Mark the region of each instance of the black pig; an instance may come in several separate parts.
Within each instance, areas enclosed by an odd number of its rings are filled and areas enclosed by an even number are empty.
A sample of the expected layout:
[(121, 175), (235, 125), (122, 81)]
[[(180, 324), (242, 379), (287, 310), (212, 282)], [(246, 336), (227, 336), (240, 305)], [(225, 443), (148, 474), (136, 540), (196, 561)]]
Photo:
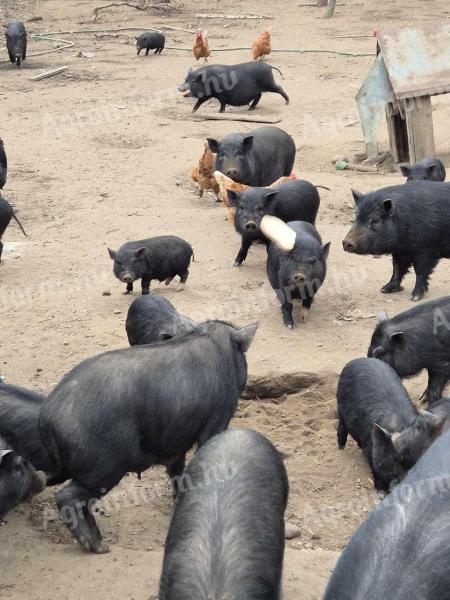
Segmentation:
[(5, 198), (0, 196), (0, 265), (3, 249), (3, 244), (1, 240), (12, 218), (17, 222), (22, 231), (25, 236), (27, 235), (22, 225), (16, 215), (11, 205)]
[(351, 361), (345, 366), (340, 376), (337, 393), (337, 409), (339, 421), (337, 435), (339, 449), (345, 448), (348, 434), (352, 436), (362, 450), (372, 470), (375, 488), (387, 492), (391, 483), (400, 481), (425, 450), (425, 445), (441, 431), (443, 419), (427, 412), (419, 413), (415, 407), (395, 371), (383, 362), (373, 358), (359, 358)]
[(255, 129), (247, 133), (230, 133), (220, 141), (212, 138), (207, 139), (211, 151), (216, 154), (215, 169), (239, 183), (257, 187), (269, 186), (280, 178), (291, 174), (294, 163), (296, 150), (295, 144), (291, 136), (281, 129), (276, 127), (265, 126)]
[(392, 254), (393, 262), (393, 274), (391, 280), (382, 288), (382, 292), (389, 293), (402, 291), (401, 283), (410, 266), (414, 266), (417, 280), (410, 300), (419, 301), (428, 289), (428, 280), (440, 258), (450, 258), (450, 184), (420, 181), (398, 186), (392, 186), (364, 195), (353, 191), (356, 207), (356, 220), (343, 242), (344, 251), (359, 254)]
[(284, 516), (288, 494), (288, 480), (283, 462), (274, 446), (262, 435), (254, 431), (242, 429), (233, 429), (217, 435), (201, 448), (191, 461), (182, 477), (182, 488), (179, 492), (165, 545), (165, 553), (159, 593), (159, 600), (207, 600), (211, 598), (280, 600), (281, 596), (281, 580), (284, 549)]
[(402, 166), (401, 169), (402, 174), (407, 178), (407, 182), (424, 180), (427, 181), (444, 182), (446, 178), (446, 170), (444, 165), (440, 159), (435, 157), (431, 158), (426, 158), (417, 162), (411, 166)]
[(57, 493), (55, 498), (61, 517), (81, 545), (95, 553), (108, 552), (92, 513), (93, 503), (116, 486), (127, 472), (141, 473), (153, 465), (165, 465), (170, 477), (179, 477), (184, 469), (186, 453), (196, 444), (199, 448), (212, 437), (227, 428), (247, 381), (247, 365), (245, 356), (258, 326), (252, 325), (238, 329), (221, 321), (208, 321), (201, 324), (191, 334), (154, 344), (135, 346), (106, 353), (84, 361), (65, 376), (43, 403), (40, 418), (40, 430), (43, 441), (59, 468), (60, 476), (73, 480)]
[(260, 222), (265, 214), (273, 215), (285, 222), (292, 221), (303, 221), (314, 224), (320, 204), (320, 197), (315, 186), (307, 181), (297, 179), (280, 184), (272, 188), (252, 188), (243, 192), (236, 192), (228, 189), (228, 206), (237, 208), (234, 222), (236, 230), (241, 236), (242, 240), (240, 250), (235, 260), (234, 266), (240, 266), (247, 256), (248, 251), (253, 241), (260, 240), (270, 244), (260, 230)]
[(26, 59), (27, 47), (27, 33), (25, 27), (22, 22), (16, 20), (11, 22), (6, 26), (5, 34), (7, 49), (11, 63), (16, 64), (19, 69), (21, 65), (21, 62)]
[(160, 54), (164, 48), (165, 44), (165, 37), (162, 33), (156, 32), (145, 32), (136, 38), (137, 54), (138, 56), (142, 49), (146, 49), (145, 55), (147, 56), (150, 50), (155, 50), (154, 54)]
[(196, 323), (190, 319), (179, 314), (174, 307), (168, 300), (157, 294), (141, 296), (133, 301), (129, 308), (126, 323), (126, 329), (130, 346), (142, 344), (148, 344), (169, 339), (183, 335), (192, 331), (195, 327)]
[(25, 460), (14, 451), (5, 440), (0, 437), (0, 523), (8, 512), (16, 506), (23, 500), (42, 491), (45, 487), (45, 475), (40, 472), (36, 472), (32, 465)]
[(180, 285), (179, 289), (183, 289), (189, 274), (189, 267), (193, 252), (192, 248), (187, 242), (176, 236), (164, 235), (137, 241), (128, 242), (122, 245), (118, 251), (108, 250), (110, 257), (114, 262), (114, 274), (118, 279), (126, 284), (126, 294), (133, 292), (133, 282), (141, 278), (142, 295), (149, 294), (151, 280), (165, 281), (167, 286), (177, 274), (180, 278)]
[(295, 231), (296, 235), (294, 248), (289, 252), (282, 250), (273, 241), (269, 247), (267, 262), (267, 273), (272, 288), (277, 292), (281, 305), (284, 324), (288, 329), (293, 329), (295, 325), (292, 314), (294, 298), (302, 303), (302, 322), (306, 322), (315, 295), (323, 283), (326, 275), (326, 262), (329, 252), (330, 242), (322, 246), (322, 239), (313, 224), (299, 221), (288, 222), (289, 227)]
[(0, 137), (0, 189), (1, 191), (4, 187), (6, 183), (7, 177), (7, 158), (6, 153), (4, 147), (4, 143), (2, 139)]
[(367, 356), (378, 358), (391, 366), (401, 378), (414, 376), (424, 369), (428, 370), (428, 386), (423, 396), (430, 405), (440, 400), (444, 389), (450, 378), (450, 296), (446, 296), (422, 304), (401, 313), (390, 319), (385, 312), (380, 314), (378, 323), (373, 334)]
[(447, 515), (450, 502), (450, 430), (434, 443), (399, 486), (394, 489), (382, 502), (373, 509), (347, 545), (335, 567), (322, 600), (378, 600), (382, 598), (400, 600), (448, 600), (450, 596), (450, 571), (448, 561), (450, 554), (450, 520)]
[(254, 109), (259, 102), (264, 92), (273, 92), (281, 95), (289, 105), (289, 98), (281, 86), (275, 83), (272, 70), (277, 68), (262, 62), (248, 62), (235, 65), (210, 65), (202, 67), (196, 70), (190, 69), (183, 84), (178, 88), (181, 93), (198, 98), (192, 112), (196, 112), (203, 103), (212, 98), (217, 99), (220, 103), (220, 112), (224, 112), (227, 105), (236, 106), (250, 105), (250, 110)]

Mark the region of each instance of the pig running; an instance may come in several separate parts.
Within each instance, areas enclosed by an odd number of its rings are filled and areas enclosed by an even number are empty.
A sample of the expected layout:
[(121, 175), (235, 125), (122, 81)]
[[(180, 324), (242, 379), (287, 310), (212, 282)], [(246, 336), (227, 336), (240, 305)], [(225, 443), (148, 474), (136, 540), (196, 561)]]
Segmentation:
[(145, 48), (146, 50), (145, 55), (147, 56), (150, 50), (155, 50), (154, 54), (161, 54), (161, 53), (165, 46), (165, 36), (158, 32), (147, 32), (142, 34), (138, 37), (136, 39), (137, 55), (140, 55), (141, 50)]
[(295, 325), (292, 314), (293, 308), (293, 299), (297, 299), (302, 305), (301, 321), (306, 322), (315, 295), (323, 283), (326, 275), (326, 262), (329, 252), (330, 243), (323, 245), (321, 238), (316, 228), (312, 224), (300, 221), (294, 221), (287, 224), (296, 234), (294, 249), (287, 253), (281, 249), (273, 241), (269, 247), (267, 261), (267, 272), (270, 284), (277, 294), (281, 304), (284, 324), (288, 329), (293, 329)]
[(165, 465), (170, 478), (179, 477), (184, 469), (186, 453), (196, 444), (199, 448), (213, 436), (227, 428), (246, 384), (247, 365), (245, 356), (258, 326), (252, 325), (238, 329), (221, 321), (206, 321), (189, 335), (154, 344), (135, 346), (106, 353), (84, 361), (67, 374), (43, 403), (40, 418), (40, 434), (59, 469), (60, 477), (73, 480), (55, 495), (61, 517), (80, 544), (95, 553), (108, 552), (92, 513), (93, 503), (116, 486), (127, 472), (141, 473), (153, 465)]
[(248, 62), (235, 65), (214, 65), (204, 66), (196, 70), (190, 69), (183, 84), (178, 89), (182, 94), (198, 98), (192, 112), (196, 112), (203, 103), (213, 98), (217, 99), (220, 103), (220, 113), (224, 112), (227, 105), (234, 106), (241, 106), (250, 104), (249, 109), (253, 110), (259, 102), (264, 92), (271, 92), (280, 94), (289, 105), (289, 98), (283, 88), (274, 82), (273, 69), (279, 71), (276, 67), (260, 62)]
[(6, 26), (5, 34), (7, 49), (11, 63), (16, 64), (19, 69), (21, 65), (21, 62), (26, 59), (27, 45), (27, 32), (22, 22), (16, 20), (11, 22)]
[(45, 487), (45, 474), (36, 472), (32, 465), (25, 460), (14, 451), (5, 440), (0, 437), (0, 525), (5, 515), (23, 500), (42, 491)]
[(260, 223), (263, 216), (267, 214), (276, 216), (285, 222), (292, 221), (304, 221), (314, 225), (320, 203), (320, 197), (315, 186), (307, 181), (296, 179), (287, 182), (273, 188), (251, 188), (241, 193), (231, 190), (227, 191), (229, 207), (236, 207), (236, 213), (234, 221), (236, 231), (241, 235), (241, 247), (235, 261), (234, 266), (240, 266), (247, 256), (248, 251), (253, 242), (257, 240), (265, 242), (268, 246), (269, 242), (262, 233), (260, 229)]
[(284, 549), (284, 516), (288, 494), (288, 480), (283, 462), (274, 446), (262, 435), (254, 431), (242, 429), (233, 429), (217, 435), (201, 448), (188, 466), (182, 478), (183, 489), (179, 492), (165, 545), (165, 553), (159, 593), (159, 600), (207, 600), (211, 598), (224, 598), (228, 600), (255, 599), (279, 600), (281, 596), (281, 580)]
[(401, 173), (407, 178), (407, 182), (418, 181), (427, 181), (444, 182), (446, 178), (446, 170), (444, 165), (440, 159), (434, 157), (432, 158), (426, 158), (417, 162), (411, 166), (401, 166)]
[(16, 221), (25, 236), (27, 235), (22, 225), (16, 215), (11, 205), (4, 197), (0, 196), (0, 265), (3, 249), (3, 244), (1, 240), (12, 218)]
[(7, 158), (6, 153), (4, 147), (4, 143), (2, 139), (0, 137), (0, 189), (1, 191), (4, 187), (6, 183), (7, 177)]
[(444, 420), (425, 411), (419, 413), (410, 399), (398, 376), (392, 368), (379, 360), (372, 358), (358, 358), (347, 363), (340, 376), (337, 393), (337, 411), (339, 421), (337, 435), (339, 449), (345, 448), (349, 432), (360, 447), (372, 470), (375, 489), (382, 491), (388, 491), (391, 484), (401, 480), (431, 442), (441, 431)]
[(447, 515), (450, 502), (450, 430), (434, 443), (399, 486), (394, 489), (382, 502), (373, 509), (347, 545), (336, 565), (324, 595), (324, 600), (378, 600), (382, 598), (400, 600), (448, 600), (450, 596), (450, 571), (448, 560), (450, 553), (450, 520)]
[(377, 358), (389, 364), (401, 378), (414, 376), (424, 369), (428, 370), (428, 385), (423, 397), (430, 405), (441, 399), (444, 388), (450, 379), (450, 296), (445, 296), (422, 304), (401, 313), (390, 319), (385, 312), (380, 313), (378, 323), (373, 333), (368, 352), (368, 356)]
[(114, 274), (118, 279), (126, 284), (125, 294), (131, 293), (133, 289), (133, 282), (141, 278), (142, 295), (149, 294), (151, 281), (155, 279), (159, 281), (165, 281), (167, 286), (177, 274), (180, 278), (179, 289), (183, 289), (188, 277), (190, 261), (193, 256), (193, 249), (187, 242), (176, 236), (164, 235), (137, 241), (128, 242), (122, 245), (118, 251), (108, 250), (110, 257), (114, 262)]
[(281, 177), (290, 175), (294, 164), (296, 148), (292, 137), (280, 128), (268, 126), (255, 129), (247, 133), (234, 133), (226, 135), (221, 141), (211, 138), (207, 140), (212, 152), (217, 155), (215, 166), (215, 170), (219, 171), (237, 182), (254, 187), (264, 187), (268, 186)]
[(126, 323), (126, 330), (130, 346), (152, 343), (169, 339), (183, 335), (192, 331), (195, 327), (196, 323), (190, 319), (179, 314), (174, 307), (168, 300), (157, 294), (141, 296), (133, 301), (128, 311)]
[(15, 452), (31, 463), (36, 470), (46, 473), (48, 486), (65, 481), (54, 477), (56, 468), (41, 439), (38, 426), (40, 411), (44, 396), (17, 386), (10, 385), (0, 382), (0, 434)]
[(401, 283), (410, 266), (414, 266), (417, 280), (410, 300), (419, 301), (428, 289), (428, 279), (441, 258), (450, 258), (450, 184), (418, 181), (404, 185), (387, 187), (365, 195), (352, 191), (356, 206), (356, 221), (343, 241), (344, 251), (359, 254), (393, 255), (393, 274), (391, 279), (382, 289), (383, 294), (402, 291)]

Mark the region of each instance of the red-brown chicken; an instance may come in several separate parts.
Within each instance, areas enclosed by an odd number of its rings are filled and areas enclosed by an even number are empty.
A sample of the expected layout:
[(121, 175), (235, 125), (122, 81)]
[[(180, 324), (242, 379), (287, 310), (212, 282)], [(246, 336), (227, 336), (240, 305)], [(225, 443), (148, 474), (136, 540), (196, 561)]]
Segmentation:
[(205, 143), (205, 147), (204, 152), (197, 166), (193, 167), (190, 173), (191, 179), (200, 186), (199, 196), (202, 197), (205, 190), (213, 190), (217, 197), (219, 193), (219, 185), (214, 176), (214, 168), (215, 158), (209, 147), (208, 143)]
[(269, 55), (272, 49), (271, 44), (271, 32), (268, 30), (261, 32), (252, 45), (252, 51), (253, 59), (257, 61), (258, 57), (261, 61), (265, 56)]
[(198, 30), (196, 33), (196, 39), (193, 48), (193, 53), (196, 60), (199, 61), (202, 57), (206, 63), (211, 53), (208, 42), (206, 31)]

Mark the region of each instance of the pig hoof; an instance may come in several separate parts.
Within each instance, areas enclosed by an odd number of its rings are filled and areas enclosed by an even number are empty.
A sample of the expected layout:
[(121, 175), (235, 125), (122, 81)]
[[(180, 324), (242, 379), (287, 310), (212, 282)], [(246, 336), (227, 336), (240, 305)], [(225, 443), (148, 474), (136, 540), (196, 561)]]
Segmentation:
[(241, 267), (241, 264), (243, 264), (236, 261), (235, 263), (234, 261), (233, 267)]
[(411, 301), (412, 301), (416, 302), (421, 300), (423, 297), (423, 293), (422, 295), (418, 294), (413, 294), (411, 297)]
[(382, 287), (382, 293), (394, 293), (399, 292), (404, 290), (403, 286), (389, 283)]
[(295, 328), (295, 324), (291, 323), (286, 323), (285, 326), (287, 329), (292, 330)]
[(91, 551), (96, 554), (106, 554), (110, 552), (110, 549), (108, 545), (100, 541), (98, 541), (91, 545)]
[(127, 290), (123, 292), (123, 295), (127, 295), (131, 293), (132, 292)]

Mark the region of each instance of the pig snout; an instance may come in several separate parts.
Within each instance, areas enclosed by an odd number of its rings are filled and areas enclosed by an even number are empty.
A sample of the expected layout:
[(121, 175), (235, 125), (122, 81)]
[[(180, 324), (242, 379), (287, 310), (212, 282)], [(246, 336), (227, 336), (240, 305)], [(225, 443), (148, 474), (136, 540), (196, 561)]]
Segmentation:
[(239, 175), (239, 173), (237, 169), (235, 168), (230, 168), (226, 170), (225, 174), (230, 178), (236, 181)]
[(258, 228), (257, 224), (253, 221), (248, 221), (244, 226), (244, 230), (249, 233), (253, 233), (257, 232)]
[(134, 279), (131, 275), (132, 274), (127, 273), (122, 276), (122, 281), (125, 283), (131, 283), (135, 280)]
[(298, 285), (303, 283), (306, 281), (306, 277), (305, 274), (301, 273), (297, 273), (293, 275), (293, 281), (295, 285)]
[(356, 248), (356, 245), (354, 241), (353, 241), (348, 237), (343, 240), (343, 247), (344, 251), (349, 252), (354, 252)]

